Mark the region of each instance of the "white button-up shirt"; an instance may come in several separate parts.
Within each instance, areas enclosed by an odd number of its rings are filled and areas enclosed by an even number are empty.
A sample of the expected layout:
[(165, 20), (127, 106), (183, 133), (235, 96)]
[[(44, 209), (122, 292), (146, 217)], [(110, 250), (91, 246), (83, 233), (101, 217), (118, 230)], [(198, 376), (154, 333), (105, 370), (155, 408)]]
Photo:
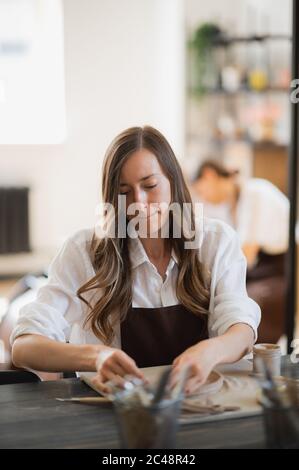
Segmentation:
[[(11, 343), (17, 337), (24, 334), (40, 334), (58, 341), (68, 341), (78, 344), (102, 344), (89, 327), (82, 327), (89, 308), (77, 297), (76, 290), (95, 275), (89, 253), (89, 247), (94, 229), (82, 229), (66, 240), (50, 264), (48, 274), (48, 282), (37, 291), (36, 299), (27, 304), (20, 309), (18, 321), (11, 335)], [(222, 221), (205, 218), (203, 223), (199, 251), (199, 258), (207, 267), (211, 274), (210, 299), (208, 318), (209, 337), (221, 335), (226, 332), (228, 328), (237, 323), (250, 324), (257, 338), (257, 329), (260, 319), (260, 308), (246, 293), (246, 260), (241, 249), (239, 240), (234, 230)], [(177, 260), (173, 249), (164, 281), (148, 257), (139, 238), (129, 240), (129, 252), (132, 269), (132, 306), (144, 308), (166, 307), (180, 303), (176, 296), (176, 286), (178, 274)], [(115, 336), (111, 346), (121, 348), (120, 323), (115, 326)], [(99, 289), (82, 295), (90, 301), (102, 293)]]

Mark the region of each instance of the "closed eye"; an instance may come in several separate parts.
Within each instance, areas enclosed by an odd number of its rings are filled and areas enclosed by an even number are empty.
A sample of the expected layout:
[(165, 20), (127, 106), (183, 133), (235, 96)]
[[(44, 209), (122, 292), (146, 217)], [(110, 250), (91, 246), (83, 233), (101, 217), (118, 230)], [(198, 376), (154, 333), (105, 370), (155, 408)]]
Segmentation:
[[(144, 189), (152, 189), (156, 187), (158, 185), (156, 184), (152, 185), (150, 185), (144, 186)], [(126, 195), (131, 191), (129, 190), (125, 191), (119, 193), (122, 195)]]

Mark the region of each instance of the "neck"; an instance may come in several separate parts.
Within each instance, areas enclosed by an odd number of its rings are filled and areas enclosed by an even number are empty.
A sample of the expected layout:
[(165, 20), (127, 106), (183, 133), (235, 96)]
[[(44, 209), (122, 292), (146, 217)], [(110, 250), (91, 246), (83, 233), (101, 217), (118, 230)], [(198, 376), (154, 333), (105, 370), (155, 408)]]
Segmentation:
[(170, 245), (168, 239), (162, 238), (152, 238), (148, 237), (146, 238), (140, 238), (140, 240), (149, 258), (156, 260), (162, 259), (170, 254)]
[(225, 195), (223, 199), (227, 201), (230, 205), (235, 205), (236, 201), (237, 201), (238, 193), (237, 188), (238, 190), (238, 185), (234, 182), (226, 182), (228, 183), (224, 186), (223, 191), (224, 195)]

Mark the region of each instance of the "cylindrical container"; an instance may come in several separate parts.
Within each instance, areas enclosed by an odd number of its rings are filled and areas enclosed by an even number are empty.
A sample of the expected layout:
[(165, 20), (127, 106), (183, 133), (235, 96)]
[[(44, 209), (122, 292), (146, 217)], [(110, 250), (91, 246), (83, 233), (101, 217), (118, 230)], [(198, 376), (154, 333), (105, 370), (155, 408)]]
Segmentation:
[(294, 407), (288, 406), (268, 406), (263, 403), (263, 413), (264, 425), (267, 448), (274, 449), (299, 449), (299, 428), (298, 413)]
[(124, 401), (118, 400), (114, 400), (114, 406), (116, 413), (118, 424), (120, 439), (122, 448), (129, 449), (172, 449), (176, 448), (176, 436), (178, 425), (178, 420), (181, 402), (181, 398), (174, 400), (163, 400), (158, 406), (143, 406), (140, 404), (128, 404)]
[(253, 350), (253, 371), (256, 373), (263, 373), (264, 371), (261, 364), (257, 359), (260, 358), (263, 360), (272, 376), (279, 376), (281, 372), (281, 350), (279, 344), (271, 344), (266, 343), (262, 344), (258, 344), (254, 345)]

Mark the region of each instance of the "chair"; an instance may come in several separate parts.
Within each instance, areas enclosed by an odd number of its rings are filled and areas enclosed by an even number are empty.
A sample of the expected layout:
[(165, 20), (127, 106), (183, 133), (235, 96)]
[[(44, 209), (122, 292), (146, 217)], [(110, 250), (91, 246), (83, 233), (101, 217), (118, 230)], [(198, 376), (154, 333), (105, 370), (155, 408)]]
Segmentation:
[(0, 386), (3, 385), (21, 383), (26, 383), (41, 382), (40, 378), (33, 372), (15, 368), (11, 364), (5, 363), (0, 365)]
[(14, 301), (30, 290), (35, 288), (38, 284), (38, 279), (41, 277), (47, 278), (47, 274), (44, 272), (39, 273), (31, 273), (24, 276), (14, 284), (8, 296), (8, 307), (6, 312), (2, 318), (0, 325), (0, 338), (4, 344), (5, 352), (5, 362), (9, 363), (11, 354), (11, 346), (9, 340), (12, 331), (15, 325), (17, 318), (15, 313), (12, 308), (13, 301)]
[(36, 273), (30, 273), (22, 277), (13, 287), (10, 292), (8, 300), (9, 300), (9, 307), (0, 324), (0, 338), (3, 342), (5, 350), (5, 363), (0, 365), (0, 385), (12, 383), (37, 382), (43, 380), (50, 380), (62, 378), (76, 378), (75, 372), (63, 372), (59, 378), (60, 374), (39, 372), (40, 377), (35, 373), (22, 369), (18, 369), (13, 366), (11, 360), (11, 347), (9, 340), (12, 331), (16, 321), (15, 315), (10, 307), (13, 301), (28, 291), (37, 287), (39, 278), (42, 277), (47, 278), (48, 276), (46, 271)]

